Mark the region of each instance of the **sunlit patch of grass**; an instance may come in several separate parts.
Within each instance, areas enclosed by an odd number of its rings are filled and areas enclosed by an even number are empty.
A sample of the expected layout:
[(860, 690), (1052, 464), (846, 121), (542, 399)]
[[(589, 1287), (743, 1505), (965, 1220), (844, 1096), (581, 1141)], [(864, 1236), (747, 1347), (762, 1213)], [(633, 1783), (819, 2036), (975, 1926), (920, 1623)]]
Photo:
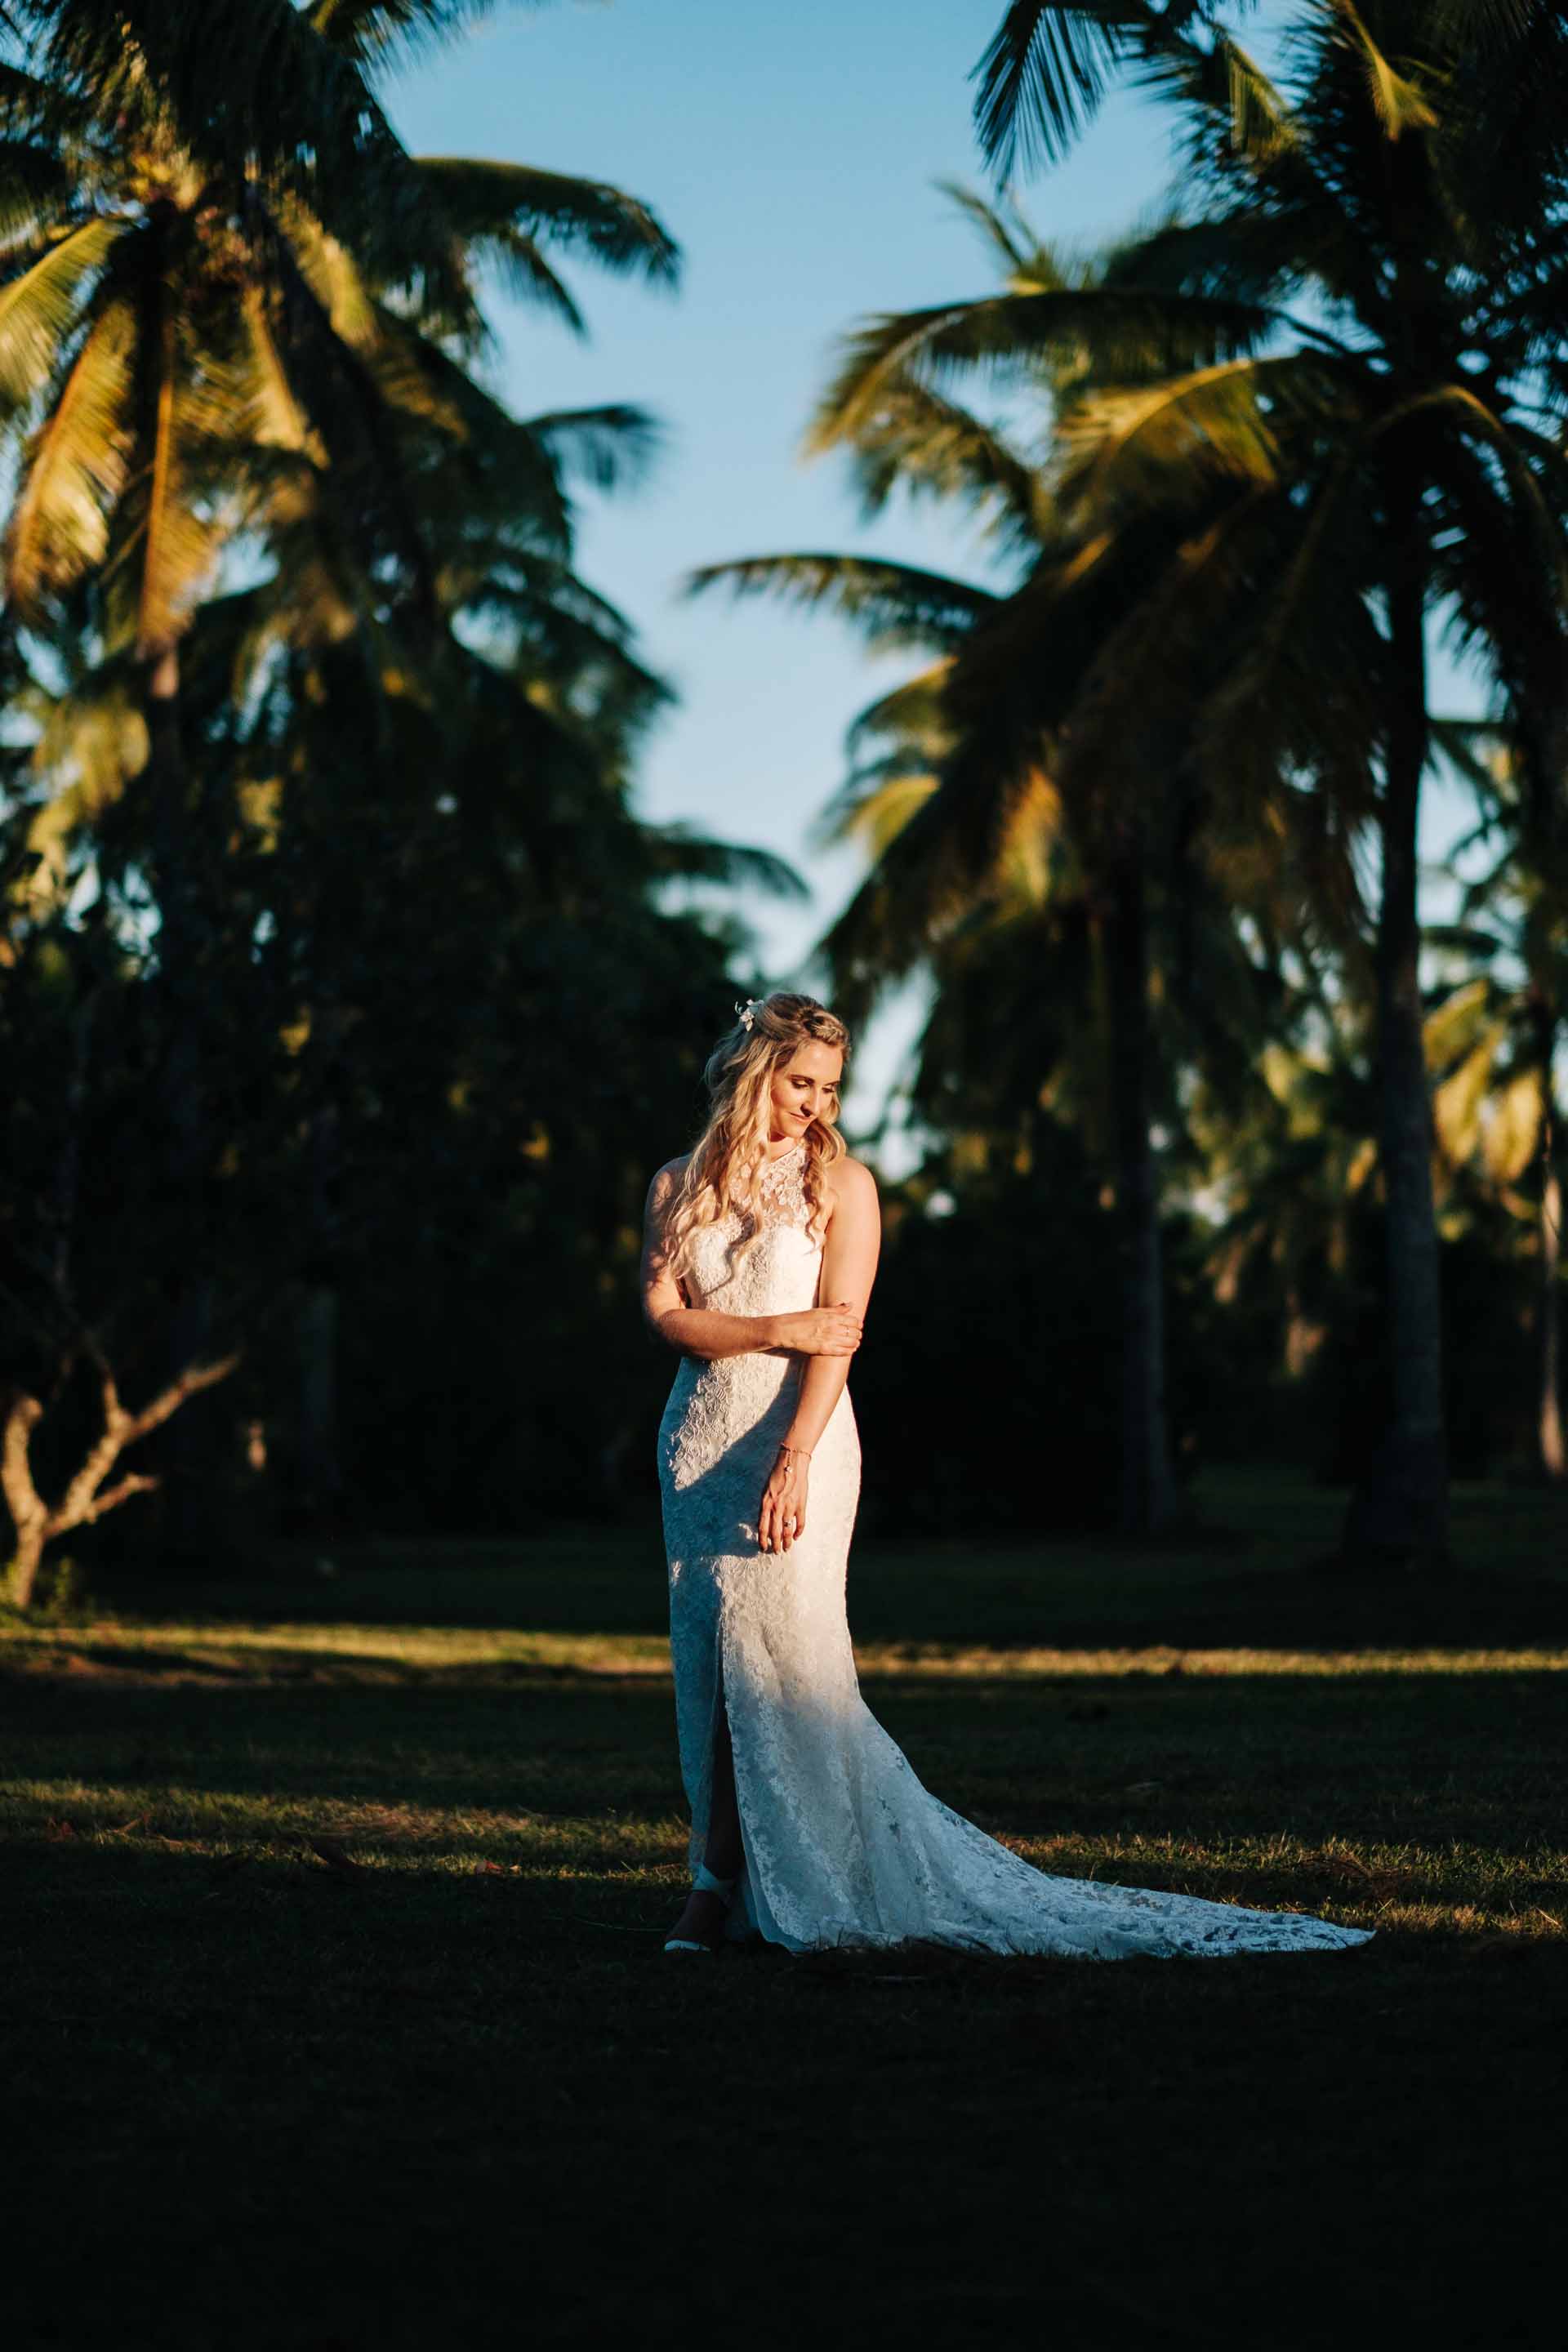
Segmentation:
[(153, 1624), (106, 1618), (71, 1627), (68, 1633), (47, 1624), (17, 1626), (5, 1643), (8, 1671), (116, 1675), (167, 1680), (341, 1673), (353, 1679), (374, 1679), (378, 1666), (394, 1681), (411, 1672), (520, 1668), (588, 1674), (668, 1675), (668, 1642), (654, 1635), (573, 1634), (476, 1627), (366, 1625), (353, 1622), (280, 1622), (252, 1626), (201, 1622)]
[(496, 1859), (518, 1867), (601, 1868), (607, 1843), (622, 1869), (684, 1863), (687, 1830), (669, 1816), (658, 1821), (614, 1820), (488, 1809), (254, 1796), (232, 1790), (173, 1785), (102, 1787), (82, 1779), (10, 1782), (0, 1795), (0, 1830), (6, 1835), (121, 1853), (174, 1848), (216, 1859), (276, 1859), (321, 1839), (341, 1844), (363, 1866), (396, 1869), (465, 1868)]
[(994, 1648), (936, 1643), (856, 1644), (856, 1656), (863, 1672), (890, 1676), (953, 1675), (1056, 1680), (1180, 1674), (1214, 1676), (1504, 1674), (1568, 1669), (1568, 1649), (1439, 1649), (1319, 1651), (1288, 1647), (1179, 1648), (1169, 1645), (1120, 1648)]
[[(416, 1675), (515, 1672), (668, 1680), (668, 1642), (662, 1635), (304, 1622), (252, 1626), (197, 1623), (153, 1625), (106, 1619), (62, 1632), (43, 1624), (13, 1631), (5, 1645), (6, 1671), (25, 1674), (98, 1675), (148, 1681), (317, 1678), (399, 1682)], [(1568, 1647), (1417, 1646), (1322, 1650), (1289, 1645), (999, 1646), (949, 1641), (890, 1642), (871, 1640), (856, 1643), (857, 1665), (865, 1675), (902, 1680), (967, 1678), (1056, 1681), (1183, 1675), (1197, 1676), (1427, 1676), (1556, 1673), (1568, 1669)]]
[(1549, 1938), (1567, 1936), (1568, 1887), (1559, 1854), (1509, 1854), (1455, 1845), (1442, 1851), (1363, 1841), (1354, 1846), (1341, 1839), (1315, 1845), (1284, 1835), (1206, 1842), (1168, 1833), (1088, 1840), (1079, 1837), (1003, 1840), (1041, 1870), (1237, 1902), (1251, 1908), (1305, 1910), (1380, 1929), (1396, 1921), (1463, 1932), (1500, 1927)]
[[(80, 1778), (12, 1783), (0, 1801), (0, 1823), (7, 1835), (113, 1853), (184, 1854), (216, 1863), (307, 1864), (416, 1874), (498, 1871), (543, 1881), (568, 1879), (662, 1894), (685, 1879), (686, 1826), (678, 1817), (604, 1819), (525, 1811), (261, 1796), (231, 1790), (172, 1785), (103, 1787)], [(1313, 1843), (1286, 1834), (1208, 1838), (1163, 1832), (1021, 1836), (992, 1824), (1004, 1843), (1045, 1873), (1164, 1890), (1267, 1909), (1307, 1909), (1358, 1925), (1563, 1937), (1568, 1886), (1560, 1854), (1499, 1852), (1453, 1842), (1444, 1848), (1342, 1838)], [(1160, 1784), (1144, 1782), (1122, 1794), (1153, 1809)]]

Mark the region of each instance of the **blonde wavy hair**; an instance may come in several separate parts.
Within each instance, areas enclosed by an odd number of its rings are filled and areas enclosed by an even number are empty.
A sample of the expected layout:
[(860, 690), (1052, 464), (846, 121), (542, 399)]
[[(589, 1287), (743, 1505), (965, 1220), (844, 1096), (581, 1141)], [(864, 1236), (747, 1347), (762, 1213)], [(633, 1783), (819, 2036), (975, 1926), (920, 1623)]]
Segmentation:
[[(833, 1013), (809, 995), (778, 990), (750, 1004), (751, 1025), (739, 1019), (720, 1039), (703, 1066), (710, 1109), (668, 1207), (663, 1235), (668, 1270), (678, 1276), (688, 1262), (694, 1233), (737, 1209), (745, 1222), (731, 1255), (731, 1266), (739, 1265), (762, 1232), (760, 1177), (767, 1158), (772, 1078), (803, 1043), (815, 1042), (841, 1050), (847, 1066), (851, 1047), (849, 1030)], [(811, 1238), (821, 1239), (826, 1228), (824, 1171), (848, 1152), (837, 1126), (819, 1115), (805, 1129), (806, 1158), (803, 1172)]]

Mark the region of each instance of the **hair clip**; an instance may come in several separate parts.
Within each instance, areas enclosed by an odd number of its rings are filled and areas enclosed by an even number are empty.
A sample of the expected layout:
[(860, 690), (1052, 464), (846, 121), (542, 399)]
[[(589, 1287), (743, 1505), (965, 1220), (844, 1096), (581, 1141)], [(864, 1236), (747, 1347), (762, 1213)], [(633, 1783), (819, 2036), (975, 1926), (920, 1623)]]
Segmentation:
[(750, 1032), (753, 1024), (755, 1011), (764, 1003), (765, 1000), (762, 997), (751, 998), (742, 1005), (739, 1000), (734, 1001), (741, 1025)]

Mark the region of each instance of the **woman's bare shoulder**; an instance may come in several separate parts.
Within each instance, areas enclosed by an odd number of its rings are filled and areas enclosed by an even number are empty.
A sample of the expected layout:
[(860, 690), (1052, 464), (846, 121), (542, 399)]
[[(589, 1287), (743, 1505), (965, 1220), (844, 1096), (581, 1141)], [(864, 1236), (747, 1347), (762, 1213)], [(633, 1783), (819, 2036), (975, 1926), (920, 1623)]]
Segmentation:
[(834, 1163), (828, 1174), (828, 1183), (836, 1206), (844, 1203), (874, 1207), (879, 1198), (876, 1175), (868, 1164), (852, 1154), (847, 1154)]
[(692, 1155), (688, 1153), (664, 1162), (654, 1173), (648, 1190), (648, 1200), (663, 1199), (675, 1190)]

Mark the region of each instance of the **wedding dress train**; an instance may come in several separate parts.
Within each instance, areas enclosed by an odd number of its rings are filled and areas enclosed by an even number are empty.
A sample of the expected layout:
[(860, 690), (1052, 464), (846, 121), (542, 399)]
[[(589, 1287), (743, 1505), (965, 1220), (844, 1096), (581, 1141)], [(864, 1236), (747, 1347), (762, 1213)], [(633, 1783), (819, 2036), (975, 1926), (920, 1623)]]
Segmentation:
[[(694, 1869), (706, 1846), (719, 1704), (728, 1709), (744, 1858), (725, 1934), (734, 1939), (755, 1933), (796, 1953), (837, 1945), (886, 1947), (913, 1937), (997, 1954), (1047, 1953), (1094, 1958), (1323, 1949), (1360, 1944), (1374, 1933), (1319, 1918), (1042, 1873), (931, 1794), (861, 1698), (846, 1612), (847, 1563), (860, 1489), (860, 1443), (847, 1386), (813, 1452), (805, 1533), (784, 1553), (758, 1549), (759, 1499), (796, 1402), (801, 1359), (784, 1354), (751, 1353), (714, 1360), (682, 1356), (658, 1436), (680, 1768), (690, 1814), (689, 1860)], [(738, 1214), (699, 1231), (687, 1286), (694, 1302), (741, 1316), (798, 1311), (816, 1306), (823, 1250), (806, 1234), (803, 1139), (763, 1170), (765, 1213), (758, 1240), (735, 1269), (729, 1252), (742, 1230)]]

